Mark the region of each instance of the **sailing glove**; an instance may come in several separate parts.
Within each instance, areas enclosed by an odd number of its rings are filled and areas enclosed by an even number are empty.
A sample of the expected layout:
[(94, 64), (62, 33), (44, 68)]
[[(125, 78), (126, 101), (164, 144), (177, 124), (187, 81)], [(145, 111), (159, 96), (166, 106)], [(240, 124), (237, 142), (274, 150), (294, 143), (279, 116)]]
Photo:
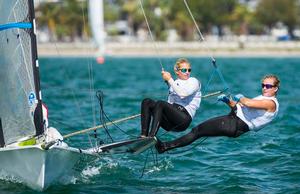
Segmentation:
[(224, 94), (222, 94), (218, 96), (217, 99), (219, 101), (221, 101), (225, 103), (229, 103), (230, 100), (229, 97)]

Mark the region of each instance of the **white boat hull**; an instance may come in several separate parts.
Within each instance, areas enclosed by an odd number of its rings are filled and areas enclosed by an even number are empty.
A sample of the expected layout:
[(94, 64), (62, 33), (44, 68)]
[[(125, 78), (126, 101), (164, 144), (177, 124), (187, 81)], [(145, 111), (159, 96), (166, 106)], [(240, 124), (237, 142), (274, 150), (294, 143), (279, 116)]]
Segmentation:
[(21, 179), (21, 181), (33, 189), (42, 191), (48, 187), (54, 182), (66, 173), (71, 170), (74, 166), (81, 158), (86, 156), (94, 158), (95, 155), (80, 150), (75, 148), (64, 146), (53, 146), (47, 150), (42, 149), (40, 146), (36, 145), (37, 146), (29, 146), (9, 148), (1, 148), (0, 151), (0, 169), (9, 174), (11, 174)]

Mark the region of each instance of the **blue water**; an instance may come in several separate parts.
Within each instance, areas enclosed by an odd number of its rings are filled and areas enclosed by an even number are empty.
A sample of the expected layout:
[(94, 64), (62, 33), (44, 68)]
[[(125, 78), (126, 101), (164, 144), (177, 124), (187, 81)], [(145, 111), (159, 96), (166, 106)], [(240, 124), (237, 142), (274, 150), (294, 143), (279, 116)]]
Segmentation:
[[(219, 58), (217, 62), (233, 94), (241, 93), (248, 97), (254, 97), (260, 94), (260, 78), (267, 73), (273, 73), (279, 76), (281, 80), (281, 85), (278, 97), (280, 104), (280, 114), (275, 122), (257, 133), (248, 133), (236, 139), (224, 137), (209, 138), (204, 141), (198, 140), (193, 145), (160, 155), (150, 152), (135, 156), (129, 155), (106, 156), (87, 166), (83, 171), (66, 176), (48, 189), (45, 193), (300, 193), (300, 123), (299, 88), (300, 58)], [(157, 58), (107, 58), (105, 65), (98, 65), (90, 58), (41, 58), (40, 63), (41, 83), (43, 98), (49, 109), (49, 115), (50, 125), (59, 129), (61, 133), (65, 134), (99, 124), (99, 108), (95, 95), (95, 90), (101, 90), (104, 94), (104, 109), (109, 118), (113, 120), (139, 113), (141, 100), (146, 97), (157, 99), (166, 99), (167, 87), (161, 79), (160, 72), (161, 68)], [(228, 113), (230, 109), (221, 103), (216, 103), (216, 97), (204, 99), (191, 127), (211, 117)], [(193, 70), (192, 75), (201, 80), (203, 90), (206, 85), (213, 68), (208, 58), (190, 58)], [(139, 134), (139, 118), (118, 125), (125, 133), (114, 127), (109, 128), (111, 134), (115, 141), (134, 137)], [(36, 193), (23, 185), (12, 181), (0, 180), (0, 190), (4, 193)], [(89, 138), (86, 134), (68, 139), (67, 142), (74, 147), (90, 147)], [(209, 91), (215, 91), (225, 87), (216, 74), (209, 87)], [(163, 67), (171, 72), (176, 58), (162, 58)], [(161, 140), (169, 140), (185, 133), (165, 133), (162, 129), (159, 134)], [(108, 140), (103, 130), (99, 130), (99, 136), (104, 141)], [(93, 136), (90, 137), (94, 142)]]

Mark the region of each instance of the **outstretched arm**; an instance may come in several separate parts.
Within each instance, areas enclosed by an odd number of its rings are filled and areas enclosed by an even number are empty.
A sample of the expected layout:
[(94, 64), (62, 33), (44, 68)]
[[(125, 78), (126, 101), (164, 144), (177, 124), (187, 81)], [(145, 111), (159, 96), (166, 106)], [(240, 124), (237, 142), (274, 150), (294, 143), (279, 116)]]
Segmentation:
[(247, 97), (243, 97), (239, 99), (238, 103), (242, 106), (246, 106), (252, 108), (263, 109), (269, 112), (275, 112), (276, 110), (276, 105), (274, 101), (272, 100), (264, 99), (260, 100), (245, 98)]
[(219, 96), (218, 97), (218, 101), (222, 101), (232, 108), (238, 103), (239, 105), (248, 107), (252, 108), (263, 109), (269, 112), (275, 112), (276, 110), (276, 105), (274, 101), (272, 100), (264, 99), (260, 100), (247, 98), (240, 94), (234, 96), (233, 100), (229, 97), (223, 94)]

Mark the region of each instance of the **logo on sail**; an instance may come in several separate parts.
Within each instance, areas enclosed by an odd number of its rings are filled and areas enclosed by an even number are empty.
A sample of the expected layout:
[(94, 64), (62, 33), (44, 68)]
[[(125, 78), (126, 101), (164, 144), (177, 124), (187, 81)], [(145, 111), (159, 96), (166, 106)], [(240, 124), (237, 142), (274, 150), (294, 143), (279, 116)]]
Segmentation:
[(28, 103), (31, 107), (35, 102), (36, 98), (36, 96), (34, 92), (31, 92), (28, 97)]

